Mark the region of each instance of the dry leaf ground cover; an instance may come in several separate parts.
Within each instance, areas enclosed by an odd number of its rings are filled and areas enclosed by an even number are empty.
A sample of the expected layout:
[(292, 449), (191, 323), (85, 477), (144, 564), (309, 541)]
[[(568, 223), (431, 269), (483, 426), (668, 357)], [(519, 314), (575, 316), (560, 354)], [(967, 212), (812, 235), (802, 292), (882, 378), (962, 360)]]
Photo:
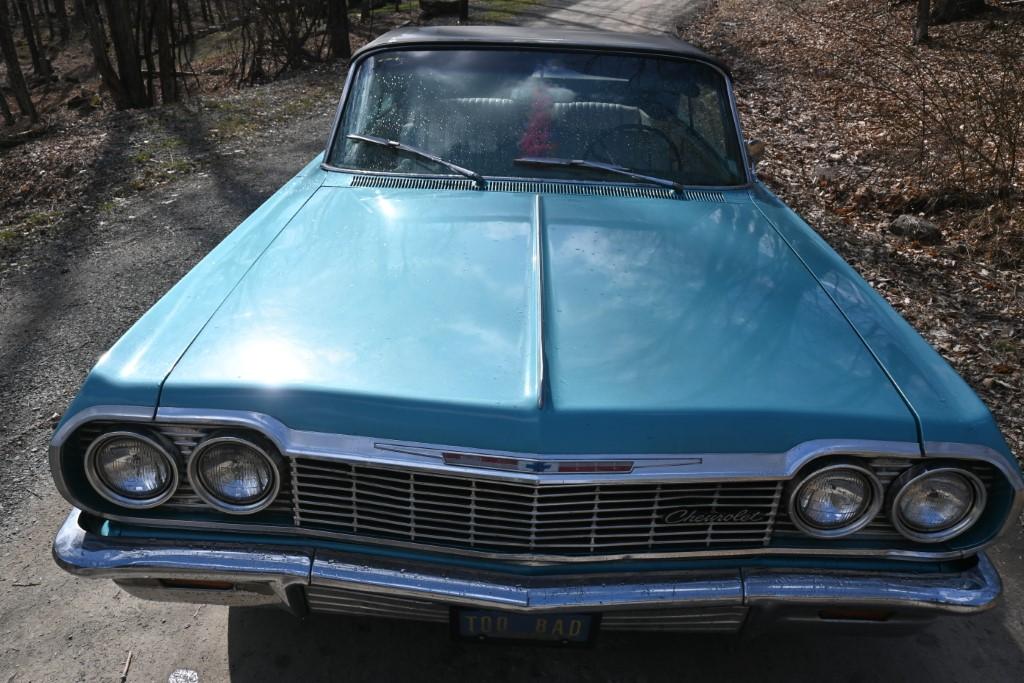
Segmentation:
[[(1021, 197), (1021, 148), (1011, 166), (1004, 141), (990, 135), (992, 125), (1009, 125), (1018, 145), (1024, 145), (1024, 67), (1015, 72), (1024, 57), (1024, 12), (994, 11), (975, 21), (933, 28), (930, 47), (910, 47), (913, 7), (876, 0), (833, 0), (826, 2), (791, 0), (717, 0), (699, 21), (686, 28), (683, 37), (724, 58), (732, 67), (747, 137), (766, 141), (769, 151), (758, 172), (764, 181), (814, 227), (945, 356), (990, 406), (1017, 457), (1024, 456), (1024, 207)], [(928, 246), (891, 233), (888, 226), (896, 216), (916, 213), (940, 227), (941, 243)], [(1014, 172), (1009, 184), (995, 191), (994, 172), (985, 157)], [(936, 127), (946, 125), (973, 149), (957, 151)], [(909, 100), (928, 88), (947, 103), (923, 101), (915, 111)], [(973, 89), (988, 98), (985, 103), (966, 101)], [(975, 74), (961, 72), (967, 59), (973, 60)]]

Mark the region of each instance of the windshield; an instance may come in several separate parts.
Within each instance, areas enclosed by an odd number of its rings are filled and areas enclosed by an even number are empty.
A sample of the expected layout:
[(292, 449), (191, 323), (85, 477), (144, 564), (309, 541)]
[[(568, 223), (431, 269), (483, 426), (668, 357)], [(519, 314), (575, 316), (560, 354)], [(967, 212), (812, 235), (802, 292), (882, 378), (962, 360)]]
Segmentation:
[(364, 59), (353, 82), (330, 155), (329, 164), (345, 169), (431, 175), (446, 174), (447, 170), (423, 158), (347, 138), (349, 134), (380, 137), (410, 145), (486, 176), (603, 180), (614, 180), (593, 169), (564, 166), (538, 167), (514, 163), (518, 157), (544, 157), (598, 161), (688, 185), (730, 186), (746, 183), (725, 77), (711, 66), (697, 61), (606, 53), (433, 49), (384, 52)]

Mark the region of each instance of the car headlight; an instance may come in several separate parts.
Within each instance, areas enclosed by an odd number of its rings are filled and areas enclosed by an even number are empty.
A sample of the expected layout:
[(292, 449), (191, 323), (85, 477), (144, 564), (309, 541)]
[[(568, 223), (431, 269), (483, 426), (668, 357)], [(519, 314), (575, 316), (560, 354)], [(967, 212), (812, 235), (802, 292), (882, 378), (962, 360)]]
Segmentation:
[(894, 526), (907, 538), (921, 542), (939, 542), (950, 539), (962, 533), (972, 526), (982, 514), (986, 500), (986, 489), (978, 477), (972, 473), (954, 466), (942, 465), (929, 465), (908, 470), (894, 482), (891, 509), (891, 515)]
[(841, 463), (830, 465), (814, 470), (798, 480), (790, 495), (789, 506), (790, 518), (796, 526), (809, 535), (821, 538), (834, 538), (848, 535), (866, 526), (877, 513), (882, 504), (882, 492), (880, 483), (872, 472), (858, 465)]
[(267, 451), (251, 441), (234, 436), (216, 436), (205, 441), (197, 447), (189, 463), (189, 477), (198, 495), (211, 505), (223, 511), (235, 514), (250, 514), (261, 510), (271, 503), (276, 496), (280, 486), (280, 477), (277, 464)]
[(88, 480), (95, 490), (106, 499), (123, 507), (136, 508), (151, 508), (164, 502), (173, 495), (178, 483), (178, 472), (175, 460), (161, 443), (143, 432), (118, 431), (101, 435), (88, 448), (85, 457), (85, 469)]

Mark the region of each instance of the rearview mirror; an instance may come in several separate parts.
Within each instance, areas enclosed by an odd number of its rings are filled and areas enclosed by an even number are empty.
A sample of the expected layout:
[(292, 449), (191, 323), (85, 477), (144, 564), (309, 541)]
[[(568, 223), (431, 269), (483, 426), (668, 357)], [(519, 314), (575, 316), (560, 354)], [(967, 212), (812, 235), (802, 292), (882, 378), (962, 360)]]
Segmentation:
[(763, 157), (766, 149), (765, 143), (759, 140), (751, 140), (747, 142), (747, 149), (748, 157), (752, 167), (755, 167), (759, 164)]

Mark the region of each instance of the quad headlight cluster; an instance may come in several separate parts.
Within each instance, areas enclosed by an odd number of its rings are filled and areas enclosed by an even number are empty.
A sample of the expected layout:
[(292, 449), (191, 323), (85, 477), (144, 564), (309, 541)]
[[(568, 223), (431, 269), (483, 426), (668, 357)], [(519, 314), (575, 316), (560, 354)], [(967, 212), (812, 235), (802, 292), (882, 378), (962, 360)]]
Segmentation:
[[(105, 499), (123, 507), (138, 509), (152, 508), (168, 500), (177, 489), (180, 475), (176, 450), (160, 438), (141, 430), (125, 430), (103, 434), (90, 445), (85, 455), (85, 473), (92, 487)], [(187, 476), (196, 494), (213, 507), (232, 514), (250, 514), (266, 508), (278, 494), (281, 479), (279, 459), (272, 450), (242, 436), (222, 433), (206, 439), (195, 448), (187, 462)]]
[(986, 501), (986, 490), (978, 476), (954, 464), (931, 464), (913, 467), (905, 471), (884, 491), (881, 483), (873, 471), (856, 463), (840, 462), (816, 468), (796, 479), (790, 489), (789, 502), (789, 515), (794, 524), (806, 534), (819, 538), (837, 538), (849, 535), (869, 525), (884, 507), (894, 527), (909, 540), (925, 543), (941, 542), (956, 537), (974, 525), (982, 514)]

